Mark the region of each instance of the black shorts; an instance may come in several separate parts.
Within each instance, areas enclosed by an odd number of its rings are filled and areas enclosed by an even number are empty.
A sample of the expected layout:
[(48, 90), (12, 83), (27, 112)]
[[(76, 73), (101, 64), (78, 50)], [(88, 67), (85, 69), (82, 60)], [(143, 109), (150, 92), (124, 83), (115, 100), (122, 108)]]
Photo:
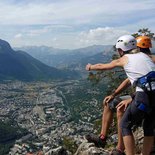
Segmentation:
[(126, 99), (128, 99), (132, 97), (129, 95), (124, 95), (126, 96), (115, 97), (110, 103), (109, 101), (109, 105), (108, 103), (110, 109), (114, 112), (116, 112), (116, 106), (122, 101)]
[[(136, 92), (135, 97), (132, 102), (128, 107), (124, 114), (121, 122), (122, 134), (123, 136), (130, 135), (132, 134), (132, 130), (130, 129), (134, 126), (132, 125), (141, 125), (143, 122), (144, 135), (147, 136), (153, 136), (153, 132), (155, 125), (155, 107), (149, 105), (155, 105), (155, 95), (152, 95), (151, 100), (150, 99), (146, 93), (142, 92)], [(142, 105), (144, 105), (143, 106), (139, 106)], [(143, 107), (145, 107), (144, 109)]]

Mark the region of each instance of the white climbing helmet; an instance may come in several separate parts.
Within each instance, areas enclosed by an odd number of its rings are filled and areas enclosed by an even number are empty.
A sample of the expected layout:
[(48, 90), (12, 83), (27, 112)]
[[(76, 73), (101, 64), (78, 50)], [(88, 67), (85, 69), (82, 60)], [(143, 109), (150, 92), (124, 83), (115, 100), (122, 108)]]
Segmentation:
[(116, 46), (117, 49), (122, 49), (124, 51), (128, 51), (136, 48), (137, 46), (137, 41), (136, 40), (133, 36), (129, 35), (123, 35), (125, 36), (121, 36), (117, 41)]

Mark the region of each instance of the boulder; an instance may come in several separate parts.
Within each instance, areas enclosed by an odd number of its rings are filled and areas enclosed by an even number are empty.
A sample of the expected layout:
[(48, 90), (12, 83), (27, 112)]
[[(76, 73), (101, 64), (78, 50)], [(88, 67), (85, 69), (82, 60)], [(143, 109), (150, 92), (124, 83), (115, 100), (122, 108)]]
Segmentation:
[(109, 152), (101, 148), (94, 147), (96, 146), (92, 143), (88, 143), (87, 141), (83, 141), (79, 147), (78, 148), (75, 154), (73, 155), (109, 155)]

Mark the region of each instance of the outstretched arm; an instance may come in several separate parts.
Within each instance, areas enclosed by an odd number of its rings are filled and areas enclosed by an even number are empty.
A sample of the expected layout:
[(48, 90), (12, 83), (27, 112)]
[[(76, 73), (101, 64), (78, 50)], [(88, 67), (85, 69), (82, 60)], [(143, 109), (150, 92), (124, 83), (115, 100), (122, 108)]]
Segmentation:
[(87, 64), (86, 66), (86, 70), (90, 71), (91, 70), (110, 70), (116, 67), (123, 67), (125, 64), (127, 60), (127, 57), (121, 57), (120, 59), (114, 60), (109, 63), (105, 64), (93, 64), (95, 65)]

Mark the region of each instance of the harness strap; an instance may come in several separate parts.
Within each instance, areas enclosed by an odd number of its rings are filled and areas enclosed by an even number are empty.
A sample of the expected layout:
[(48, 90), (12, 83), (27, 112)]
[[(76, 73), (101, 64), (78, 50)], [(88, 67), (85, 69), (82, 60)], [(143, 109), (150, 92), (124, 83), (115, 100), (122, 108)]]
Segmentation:
[[(154, 82), (155, 82), (155, 71), (152, 71), (147, 74), (137, 79), (137, 81), (135, 81), (133, 85), (136, 86), (140, 87), (141, 88), (146, 92), (154, 90), (152, 88), (152, 87), (151, 83)], [(148, 90), (147, 85), (148, 83), (148, 85), (150, 89), (151, 90)]]
[[(152, 96), (153, 92), (155, 92), (152, 87), (152, 82), (155, 82), (155, 71), (152, 71), (147, 74), (139, 78), (138, 79), (138, 80), (134, 82), (134, 86), (137, 86), (143, 89), (146, 94), (147, 94), (149, 99), (150, 107), (152, 107), (151, 102), (152, 104)], [(150, 111), (150, 108), (148, 108), (143, 104), (142, 103), (138, 105), (138, 108), (143, 111), (148, 112)], [(149, 90), (148, 88), (149, 86)]]

